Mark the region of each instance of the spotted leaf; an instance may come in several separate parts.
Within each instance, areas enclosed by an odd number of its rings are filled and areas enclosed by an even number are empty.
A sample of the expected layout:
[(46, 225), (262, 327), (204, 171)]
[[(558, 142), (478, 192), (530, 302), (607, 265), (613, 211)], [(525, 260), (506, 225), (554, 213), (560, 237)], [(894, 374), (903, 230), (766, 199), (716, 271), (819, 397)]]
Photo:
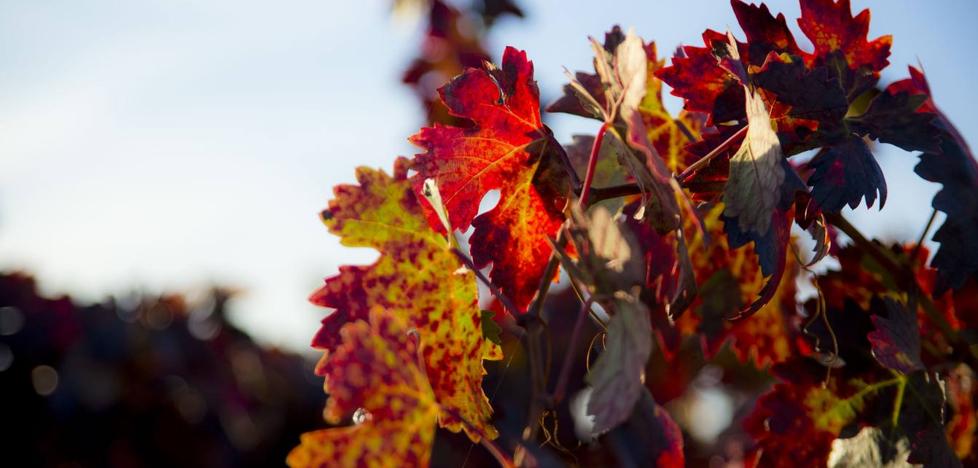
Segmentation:
[(358, 466), (370, 467), (427, 466), (430, 459), (435, 430), (440, 410), (434, 393), (418, 363), (417, 347), (405, 323), (391, 311), (378, 306), (369, 311), (369, 322), (361, 320), (344, 324), (340, 331), (340, 345), (319, 364), (330, 395), (324, 414), (327, 420), (335, 425), (358, 410), (363, 420), (352, 426), (316, 430), (302, 435), (298, 446), (288, 455), (287, 464), (292, 467)]
[(392, 177), (379, 170), (360, 168), (357, 172), (358, 185), (339, 185), (323, 217), (327, 226), (346, 246), (375, 248), (382, 254), (371, 266), (343, 266), (338, 275), (328, 278), (324, 287), (312, 296), (313, 303), (337, 309), (323, 320), (323, 326), (312, 343), (315, 347), (332, 350), (340, 344), (340, 329), (348, 322), (366, 319), (371, 308), (380, 307), (394, 310), (405, 323), (419, 334), (427, 374), (438, 402), (445, 410), (440, 415), (441, 425), (455, 431), (463, 429), (461, 417), (477, 428), (468, 435), (477, 440), (479, 434), (495, 435), (495, 431), (488, 422), (492, 410), (480, 388), (483, 375), (483, 359), (501, 359), (501, 349), (483, 336), (481, 312), (477, 302), (477, 287), (472, 273), (460, 271), (461, 264), (449, 249), (449, 244), (444, 236), (430, 228), (417, 198), (406, 175), (407, 161), (401, 158)]

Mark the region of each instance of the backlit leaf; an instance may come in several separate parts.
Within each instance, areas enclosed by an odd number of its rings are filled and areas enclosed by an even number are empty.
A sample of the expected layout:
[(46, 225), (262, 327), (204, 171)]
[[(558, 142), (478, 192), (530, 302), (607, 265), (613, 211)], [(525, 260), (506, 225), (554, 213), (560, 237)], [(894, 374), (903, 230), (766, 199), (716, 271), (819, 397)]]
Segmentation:
[[(419, 173), (415, 188), (420, 190), (423, 179), (433, 178), (439, 188), (453, 228), (465, 230), (470, 224), (476, 228), (471, 239), (473, 261), (480, 268), (493, 263), (490, 279), (521, 308), (525, 308), (534, 295), (552, 250), (546, 239), (554, 237), (564, 219), (558, 192), (537, 182), (536, 177), (549, 156), (545, 150), (551, 139), (540, 118), (538, 89), (533, 79), (533, 66), (524, 53), (507, 47), (500, 70), (469, 69), (440, 90), (441, 96), (452, 115), (471, 122), (471, 126), (463, 127), (437, 125), (423, 129), (410, 140), (427, 152), (415, 156), (415, 168)], [(500, 190), (498, 206), (476, 218), (481, 199), (489, 190)]]
[(366, 411), (364, 421), (352, 426), (316, 430), (302, 435), (300, 445), (289, 454), (287, 462), (291, 467), (365, 466), (370, 467), (428, 466), (435, 430), (440, 410), (423, 370), (418, 365), (417, 347), (405, 324), (391, 311), (378, 306), (369, 312), (369, 323), (361, 320), (344, 324), (339, 333), (341, 342), (320, 364), (330, 396), (324, 413), (328, 421), (335, 424), (358, 410)]
[(878, 195), (881, 209), (886, 200), (887, 188), (882, 170), (863, 139), (855, 136), (850, 136), (842, 143), (824, 148), (807, 164), (815, 170), (806, 183), (813, 187), (812, 195), (817, 204), (826, 211), (837, 212), (847, 205), (855, 209), (864, 198), (868, 207), (872, 207)]
[(920, 338), (916, 315), (892, 299), (885, 299), (886, 316), (875, 315), (871, 317), (875, 330), (868, 335), (874, 357), (885, 367), (906, 374), (924, 368), (920, 355)]
[(604, 349), (596, 361), (591, 367), (586, 380), (593, 389), (587, 408), (587, 414), (595, 416), (592, 432), (597, 435), (608, 431), (629, 418), (636, 403), (644, 392), (643, 379), (644, 370), (652, 349), (651, 330), (648, 310), (633, 298), (621, 295), (614, 302), (615, 313), (609, 323)]
[(814, 60), (821, 59), (835, 52), (842, 52), (850, 69), (864, 68), (877, 73), (888, 65), (889, 52), (892, 42), (892, 36), (885, 36), (869, 41), (867, 37), (869, 30), (870, 13), (868, 9), (862, 11), (853, 18), (849, 0), (801, 0), (801, 16), (798, 21), (799, 26), (814, 45)]
[(784, 158), (777, 135), (772, 127), (770, 115), (760, 94), (748, 92), (746, 96), (746, 110), (748, 118), (748, 127), (747, 134), (740, 148), (730, 160), (730, 175), (724, 195), (725, 216), (736, 219), (741, 231), (752, 231), (761, 236), (767, 234), (771, 224), (772, 215), (781, 200), (781, 186), (785, 179)]
[[(366, 319), (371, 308), (381, 307), (395, 311), (404, 322), (419, 333), (427, 373), (438, 402), (446, 410), (440, 416), (441, 425), (455, 431), (463, 429), (459, 416), (477, 427), (478, 431), (491, 436), (496, 433), (488, 422), (492, 409), (480, 389), (483, 373), (483, 359), (501, 359), (501, 348), (483, 337), (481, 313), (477, 303), (477, 287), (472, 272), (459, 272), (461, 264), (449, 249), (449, 244), (444, 236), (430, 228), (406, 174), (406, 160), (400, 159), (392, 177), (379, 170), (360, 168), (357, 172), (358, 185), (340, 185), (335, 190), (335, 197), (323, 213), (326, 225), (346, 246), (375, 248), (382, 254), (372, 266), (341, 266), (339, 274), (326, 280), (326, 285), (312, 296), (313, 303), (337, 309), (323, 320), (323, 326), (313, 342), (315, 347), (331, 350), (339, 345), (341, 327), (348, 322)], [(476, 433), (470, 432), (469, 436), (478, 439)]]

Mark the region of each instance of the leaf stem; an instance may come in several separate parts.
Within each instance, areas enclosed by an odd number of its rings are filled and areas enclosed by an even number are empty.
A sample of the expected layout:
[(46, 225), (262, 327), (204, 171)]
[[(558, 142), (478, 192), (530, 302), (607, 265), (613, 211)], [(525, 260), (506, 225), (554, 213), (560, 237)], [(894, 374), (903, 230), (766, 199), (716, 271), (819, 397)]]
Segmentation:
[[(748, 127), (744, 126), (739, 130), (707, 154), (688, 167), (680, 174), (676, 178), (678, 183), (683, 186), (694, 176), (697, 171), (701, 169), (746, 133)], [(594, 203), (605, 200), (643, 193), (641, 189), (636, 183), (630, 183), (612, 186), (592, 188), (589, 191), (591, 196), (590, 201)], [(588, 198), (582, 196), (583, 199), (588, 200)]]
[(746, 125), (733, 134), (707, 154), (686, 168), (682, 173), (677, 176), (677, 179), (680, 184), (684, 184), (690, 178), (699, 170), (708, 164), (714, 158), (723, 152), (726, 148), (745, 135), (749, 126)]
[(579, 200), (579, 206), (583, 208), (587, 206), (591, 188), (602, 143), (609, 126), (607, 122), (602, 124), (595, 137), (589, 158), (584, 181), (581, 190), (581, 194)]
[(502, 468), (515, 468), (516, 465), (513, 462), (499, 446), (495, 442), (485, 437), (481, 437), (480, 442), (490, 453), (496, 460)]
[(934, 208), (926, 224), (924, 229), (921, 233), (912, 252), (910, 257), (911, 265), (915, 263), (918, 256), (920, 252), (924, 242), (935, 220), (938, 213), (938, 209)]

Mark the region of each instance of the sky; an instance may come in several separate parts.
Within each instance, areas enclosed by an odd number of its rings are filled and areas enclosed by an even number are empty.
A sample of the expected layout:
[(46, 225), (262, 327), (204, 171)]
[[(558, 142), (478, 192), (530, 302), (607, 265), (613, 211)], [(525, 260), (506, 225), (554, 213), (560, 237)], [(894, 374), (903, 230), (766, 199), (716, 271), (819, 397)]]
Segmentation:
[[(265, 343), (296, 350), (305, 349), (325, 312), (307, 303), (307, 296), (342, 264), (365, 264), (377, 256), (371, 250), (344, 248), (318, 221), (335, 185), (353, 182), (355, 166), (391, 168), (395, 156), (417, 152), (405, 139), (423, 124), (420, 106), (398, 78), (419, 47), (420, 24), (391, 18), (387, 1), (281, 0), (276, 2), (208, 0), (4, 0), (0, 2), (0, 271), (22, 270), (35, 274), (46, 294), (66, 293), (86, 302), (125, 292), (194, 291), (216, 283), (241, 289), (231, 319)], [(591, 61), (587, 35), (599, 37), (614, 24), (630, 27), (647, 40), (655, 40), (664, 56), (681, 44), (701, 45), (700, 32), (707, 27), (742, 34), (726, 1), (609, 0), (597, 5), (589, 0), (521, 0), (528, 18), (501, 20), (488, 39), (496, 56), (506, 44), (526, 50), (533, 61), (545, 102), (556, 97), (564, 80), (563, 68), (588, 70)], [(923, 64), (938, 103), (969, 141), (978, 138), (978, 117), (970, 110), (978, 101), (974, 80), (978, 66), (971, 56), (978, 46), (974, 25), (978, 6), (974, 1), (853, 1), (853, 9), (872, 8), (871, 36), (894, 34), (894, 48), (883, 82), (904, 78), (907, 64)], [(917, 157), (885, 145), (878, 154), (891, 192), (885, 208), (846, 213), (864, 232), (889, 239), (916, 239), (930, 215), (929, 203), (938, 186), (919, 179), (911, 172)], [(549, 122), (560, 139), (596, 130), (597, 122), (556, 115)], [(784, 11), (796, 33), (797, 2), (771, 1), (772, 10)], [(666, 103), (676, 111), (682, 103), (672, 98)]]

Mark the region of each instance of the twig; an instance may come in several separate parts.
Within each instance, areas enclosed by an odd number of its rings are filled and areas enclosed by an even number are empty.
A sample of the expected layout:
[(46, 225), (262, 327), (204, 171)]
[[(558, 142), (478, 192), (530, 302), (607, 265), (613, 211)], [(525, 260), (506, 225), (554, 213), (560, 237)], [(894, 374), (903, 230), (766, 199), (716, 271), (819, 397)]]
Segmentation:
[(910, 258), (912, 266), (915, 263), (920, 251), (927, 236), (937, 216), (938, 211), (937, 208), (933, 209), (928, 221), (927, 222), (924, 229), (921, 233), (912, 252)]
[(748, 126), (744, 126), (707, 154), (686, 168), (677, 178), (679, 183), (683, 184), (700, 169), (708, 164), (714, 158), (718, 155), (734, 142), (746, 134)]

